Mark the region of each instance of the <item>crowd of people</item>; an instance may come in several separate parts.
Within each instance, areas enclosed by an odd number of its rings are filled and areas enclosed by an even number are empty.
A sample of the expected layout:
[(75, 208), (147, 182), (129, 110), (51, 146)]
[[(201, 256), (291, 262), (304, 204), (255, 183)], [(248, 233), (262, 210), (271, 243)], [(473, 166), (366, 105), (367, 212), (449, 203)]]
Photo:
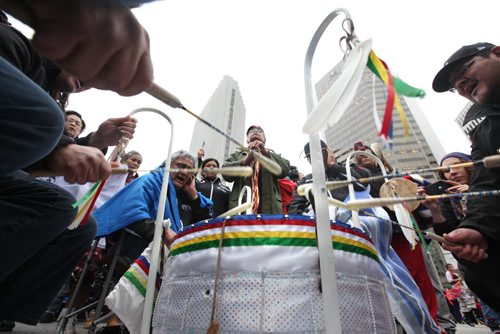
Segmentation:
[[(108, 119), (85, 137), (79, 137), (87, 127), (80, 112), (66, 109), (69, 95), (90, 88), (113, 90), (124, 96), (139, 94), (152, 84), (153, 73), (147, 33), (127, 6), (134, 1), (82, 2), (55, 0), (31, 2), (4, 1), (1, 9), (35, 27), (35, 36), (31, 41), (10, 25), (7, 15), (0, 11), (0, 134), (4, 157), (0, 165), (0, 331), (11, 331), (17, 322), (35, 325), (39, 322), (55, 322), (60, 316), (65, 298), (74, 291), (75, 279), (87, 257), (98, 257), (96, 271), (104, 271), (113, 255), (122, 260), (111, 274), (115, 283), (143, 253), (154, 237), (164, 172), (168, 170), (168, 194), (163, 211), (163, 241), (168, 247), (183, 229), (198, 222), (222, 216), (245, 201), (250, 201), (252, 214), (297, 215), (314, 215), (314, 196), (298, 194), (297, 187), (313, 183), (314, 174), (303, 175), (284, 157), (267, 146), (264, 128), (254, 124), (246, 130), (246, 146), (238, 149), (220, 162), (215, 157), (205, 157), (205, 148), (200, 148), (196, 157), (188, 151), (180, 150), (172, 154), (169, 167), (163, 164), (143, 176), (137, 173), (144, 157), (137, 151), (124, 152), (115, 162), (105, 159), (108, 147), (117, 145), (121, 139), (133, 137), (137, 121), (130, 116)], [(446, 240), (440, 245), (454, 255), (459, 269), (447, 264), (446, 278), (448, 285), (441, 287), (425, 249), (430, 240), (421, 239), (411, 250), (399, 226), (392, 228), (391, 244), (418, 287), (413, 298), (422, 298), (432, 319), (445, 333), (455, 333), (455, 323), (476, 324), (482, 322), (495, 331), (500, 327), (500, 290), (495, 278), (500, 270), (498, 197), (462, 197), (441, 200), (426, 199), (413, 212), (417, 223), (422, 230), (432, 229)], [(434, 78), (433, 89), (438, 92), (455, 91), (474, 103), (465, 117), (464, 127), (472, 141), (471, 153), (451, 152), (442, 158), (441, 165), (450, 167), (439, 174), (443, 193), (456, 194), (500, 189), (500, 173), (497, 168), (487, 168), (478, 163), (469, 168), (452, 168), (454, 164), (479, 160), (498, 153), (500, 141), (495, 134), (500, 124), (500, 47), (486, 42), (462, 47), (451, 56)], [(338, 162), (330, 145), (320, 141), (326, 181), (348, 180), (347, 168), (354, 179), (370, 178), (395, 171), (380, 154), (364, 143), (354, 143), (354, 161)], [(97, 180), (107, 180), (86, 222), (68, 230), (77, 214), (74, 202), (84, 196)], [(90, 287), (101, 286), (104, 275), (93, 275), (85, 281), (83, 295), (74, 306), (80, 307), (98, 299), (102, 291), (91, 291)], [(354, 190), (379, 198), (383, 180), (378, 179), (369, 183), (353, 182)], [(252, 167), (252, 176), (220, 173), (225, 167)], [(329, 197), (344, 202), (349, 196), (348, 188), (343, 187), (329, 190)], [(430, 181), (412, 176), (406, 178), (417, 185), (419, 194), (426, 195)], [(279, 167), (280, 173), (272, 172), (259, 157), (263, 157)], [(60, 176), (36, 178), (29, 174), (48, 172)], [(311, 161), (310, 142), (303, 147), (305, 158)], [(393, 222), (399, 220), (394, 212), (387, 209), (388, 218)], [(111, 174), (113, 168), (126, 171), (121, 174)], [(122, 326), (117, 318), (110, 328)], [(99, 252), (90, 246), (97, 239)]]

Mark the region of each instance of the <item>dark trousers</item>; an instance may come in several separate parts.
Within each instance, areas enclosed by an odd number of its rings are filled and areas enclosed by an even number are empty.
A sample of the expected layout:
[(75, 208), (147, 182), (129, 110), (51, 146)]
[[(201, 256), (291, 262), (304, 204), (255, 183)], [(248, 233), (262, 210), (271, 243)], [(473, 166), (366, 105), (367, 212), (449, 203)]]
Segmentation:
[(20, 321), (34, 325), (64, 282), (92, 239), (96, 229), (95, 221), (91, 221), (85, 226), (72, 231), (66, 229), (76, 215), (76, 210), (71, 207), (75, 200), (71, 195), (56, 186), (32, 178), (19, 170), (33, 164), (50, 153), (56, 147), (64, 127), (64, 118), (61, 110), (51, 97), (26, 76), (0, 57), (0, 145), (2, 155), (0, 161), (0, 319)]
[(36, 162), (50, 153), (57, 144), (64, 128), (64, 117), (61, 110), (51, 97), (26, 76), (0, 57), (0, 145), (2, 155), (0, 161), (0, 174), (11, 172), (24, 168)]
[(463, 320), (462, 315), (460, 309), (460, 305), (458, 299), (455, 299), (448, 302), (450, 302), (449, 306), (450, 310), (457, 323), (461, 323)]
[(67, 230), (67, 226), (72, 222), (77, 210), (71, 207), (75, 200), (69, 193), (50, 183), (34, 179), (21, 171), (8, 174), (0, 175), (0, 319), (20, 321), (30, 324), (35, 324), (71, 273), (77, 262), (90, 244), (96, 232), (95, 220), (91, 218), (86, 224), (74, 230)]

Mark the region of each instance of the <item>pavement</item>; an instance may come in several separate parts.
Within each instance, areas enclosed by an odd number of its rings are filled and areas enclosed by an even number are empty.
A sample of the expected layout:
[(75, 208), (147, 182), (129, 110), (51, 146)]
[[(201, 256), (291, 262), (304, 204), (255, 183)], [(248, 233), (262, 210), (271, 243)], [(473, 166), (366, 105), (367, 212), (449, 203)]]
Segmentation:
[[(47, 334), (56, 333), (57, 329), (57, 323), (45, 324), (39, 324), (36, 326), (30, 326), (18, 323), (16, 323), (16, 327), (14, 329), (11, 333), (35, 334)], [(477, 325), (473, 327), (465, 324), (461, 324), (457, 326), (457, 334), (487, 334), (492, 333), (488, 327), (481, 325)], [(77, 323), (76, 328), (76, 333), (79, 334), (87, 333), (88, 330), (83, 329), (83, 323)]]

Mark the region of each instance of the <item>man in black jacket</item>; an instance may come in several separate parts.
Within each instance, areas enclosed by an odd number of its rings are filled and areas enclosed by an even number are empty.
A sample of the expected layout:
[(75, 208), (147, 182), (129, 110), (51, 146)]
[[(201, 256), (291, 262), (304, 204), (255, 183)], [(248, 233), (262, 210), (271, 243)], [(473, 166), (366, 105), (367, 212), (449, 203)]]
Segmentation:
[[(433, 82), (433, 89), (438, 92), (455, 91), (475, 103), (468, 112), (464, 120), (463, 127), (472, 141), (471, 152), (472, 160), (479, 160), (487, 156), (495, 154), (500, 147), (500, 82), (500, 48), (490, 43), (476, 43), (476, 44), (464, 46), (455, 52), (446, 62), (444, 66), (437, 74)], [(444, 248), (450, 250), (466, 268), (465, 279), (469, 287), (487, 304), (496, 311), (500, 311), (500, 287), (497, 282), (500, 274), (500, 212), (498, 204), (498, 197), (468, 198), (465, 217), (456, 230), (444, 236), (447, 240), (462, 244), (458, 246), (443, 245)], [(470, 191), (495, 190), (500, 189), (500, 168), (487, 169), (482, 166), (474, 166), (471, 178)]]
[[(336, 163), (336, 161), (332, 151), (324, 141), (321, 141), (321, 145), (323, 156), (323, 161), (325, 168), (325, 176), (327, 181), (347, 180), (346, 167)], [(288, 211), (289, 214), (303, 214), (308, 212), (310, 205), (314, 206), (314, 203), (310, 203), (307, 198), (298, 194), (295, 189)], [(349, 191), (347, 187), (343, 187), (330, 190), (330, 195), (335, 199), (342, 201), (349, 195)], [(312, 174), (308, 174), (301, 179), (298, 183), (297, 186), (313, 182)], [(308, 142), (304, 147), (305, 157), (310, 161), (310, 147)], [(362, 176), (355, 169), (351, 168), (351, 175), (355, 178), (359, 178)], [(361, 191), (365, 189), (363, 185), (357, 183), (354, 184), (355, 190)]]

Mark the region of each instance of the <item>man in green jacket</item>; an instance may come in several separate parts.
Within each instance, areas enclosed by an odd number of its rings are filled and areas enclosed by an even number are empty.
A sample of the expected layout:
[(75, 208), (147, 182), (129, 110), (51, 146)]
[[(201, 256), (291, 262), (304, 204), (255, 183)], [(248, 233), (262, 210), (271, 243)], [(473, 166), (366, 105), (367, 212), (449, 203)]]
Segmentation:
[(254, 214), (282, 214), (282, 202), (278, 179), (285, 177), (290, 167), (289, 161), (270, 149), (265, 148), (266, 138), (263, 129), (257, 125), (251, 125), (247, 131), (247, 141), (249, 150), (258, 152), (277, 163), (281, 167), (282, 173), (279, 175), (274, 175), (260, 165), (253, 155), (240, 149), (233, 153), (225, 162), (223, 167), (246, 166), (251, 166), (254, 170), (254, 174), (248, 177), (228, 176), (224, 177), (226, 181), (233, 182), (233, 185), (229, 203), (229, 209), (236, 207), (238, 204), (239, 195), (244, 186), (249, 186), (252, 190), (252, 201), (253, 205), (252, 210)]

